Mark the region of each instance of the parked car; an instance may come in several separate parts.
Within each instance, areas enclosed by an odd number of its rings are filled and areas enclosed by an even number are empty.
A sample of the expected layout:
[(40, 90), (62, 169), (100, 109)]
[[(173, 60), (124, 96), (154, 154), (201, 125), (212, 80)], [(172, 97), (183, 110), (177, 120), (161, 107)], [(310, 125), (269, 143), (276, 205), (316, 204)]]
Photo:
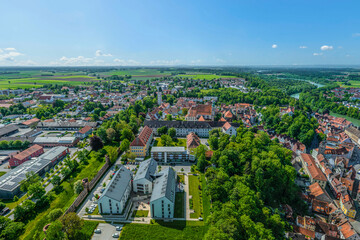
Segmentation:
[(8, 207), (6, 207), (1, 211), (0, 215), (3, 216), (7, 214), (10, 210)]
[(199, 221), (203, 221), (203, 218), (201, 217), (198, 218)]
[(95, 229), (94, 233), (100, 234), (101, 233), (101, 229)]
[(102, 188), (100, 191), (100, 193), (103, 193), (105, 189), (106, 188)]
[(123, 227), (121, 226), (116, 226), (116, 231), (121, 231)]
[(114, 238), (119, 238), (120, 234), (119, 236), (119, 233), (115, 233), (111, 236)]

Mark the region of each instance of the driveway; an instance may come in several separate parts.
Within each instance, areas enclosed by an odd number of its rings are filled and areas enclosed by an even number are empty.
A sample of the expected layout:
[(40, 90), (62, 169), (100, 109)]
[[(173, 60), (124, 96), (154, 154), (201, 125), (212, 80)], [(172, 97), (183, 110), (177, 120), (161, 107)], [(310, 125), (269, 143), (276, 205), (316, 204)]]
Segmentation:
[(116, 231), (116, 226), (120, 226), (122, 225), (118, 225), (106, 223), (99, 223), (97, 229), (101, 229), (101, 233), (100, 234), (94, 233), (91, 239), (94, 240), (108, 240), (119, 239), (117, 238), (113, 238), (112, 235), (117, 232), (120, 234), (120, 232), (118, 231)]

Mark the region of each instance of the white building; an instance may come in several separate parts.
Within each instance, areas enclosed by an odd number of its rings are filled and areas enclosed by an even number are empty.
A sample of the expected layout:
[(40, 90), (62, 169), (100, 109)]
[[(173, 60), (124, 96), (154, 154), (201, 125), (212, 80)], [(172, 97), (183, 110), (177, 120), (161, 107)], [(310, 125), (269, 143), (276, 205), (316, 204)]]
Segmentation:
[(174, 215), (175, 196), (176, 180), (177, 176), (175, 171), (169, 167), (161, 172), (162, 176), (161, 176), (155, 180), (153, 191), (150, 202), (151, 216), (153, 218), (172, 219)]
[(227, 134), (231, 136), (234, 136), (232, 135), (236, 136), (237, 134), (237, 129), (228, 122), (226, 122), (222, 128), (223, 133)]
[(157, 92), (157, 102), (159, 106), (162, 104), (162, 93), (161, 92)]
[(122, 214), (122, 213), (126, 207), (126, 203), (130, 195), (131, 191), (131, 183), (132, 175), (131, 171), (123, 166), (121, 166), (119, 170), (114, 174), (110, 182), (107, 186), (104, 192), (98, 201), (99, 212), (102, 214)]
[(152, 193), (153, 189), (153, 182), (155, 178), (157, 167), (157, 163), (154, 159), (150, 158), (150, 159), (144, 161), (140, 163), (138, 170), (135, 177), (133, 181), (133, 190), (134, 192), (138, 192), (146, 194), (148, 194)]

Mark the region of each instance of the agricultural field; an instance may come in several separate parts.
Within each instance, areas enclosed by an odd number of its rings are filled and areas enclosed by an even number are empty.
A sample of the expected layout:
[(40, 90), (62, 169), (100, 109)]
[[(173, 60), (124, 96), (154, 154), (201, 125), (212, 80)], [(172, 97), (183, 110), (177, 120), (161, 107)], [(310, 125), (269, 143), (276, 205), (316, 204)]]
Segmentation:
[(347, 81), (352, 85), (344, 85), (343, 82), (335, 82), (338, 84), (342, 87), (347, 88), (360, 88), (360, 81), (350, 80), (351, 81)]
[(194, 79), (197, 80), (209, 80), (225, 78), (236, 78), (236, 76), (226, 76), (211, 74), (179, 74), (181, 75), (176, 75), (177, 77), (188, 78)]
[(30, 88), (37, 88), (41, 87), (45, 84), (57, 84), (64, 85), (62, 84), (77, 85), (82, 85), (86, 82), (94, 82), (98, 81), (97, 78), (85, 75), (59, 76), (36, 76), (28, 77), (10, 78), (5, 75), (0, 75), (0, 89), (7, 89)]
[(108, 76), (117, 75), (121, 76), (130, 75), (132, 76), (132, 79), (139, 80), (143, 80), (160, 77), (168, 76), (172, 75), (170, 71), (164, 71), (156, 69), (145, 69), (141, 68), (141, 69), (120, 70), (117, 70), (99, 73), (102, 76)]

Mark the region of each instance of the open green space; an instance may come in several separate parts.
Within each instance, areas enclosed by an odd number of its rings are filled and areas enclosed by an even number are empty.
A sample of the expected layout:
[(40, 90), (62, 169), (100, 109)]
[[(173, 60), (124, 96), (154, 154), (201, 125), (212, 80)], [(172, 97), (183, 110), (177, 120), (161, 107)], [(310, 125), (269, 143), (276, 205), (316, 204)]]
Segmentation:
[(0, 177), (4, 175), (5, 174), (7, 173), (3, 171), (0, 172)]
[(339, 117), (344, 118), (351, 122), (356, 126), (360, 126), (360, 120), (344, 115), (338, 114), (331, 111), (330, 110), (330, 115), (335, 117)]
[(30, 88), (37, 88), (41, 87), (45, 84), (58, 84), (62, 85), (66, 84), (71, 85), (82, 85), (86, 82), (92, 82), (99, 81), (94, 77), (92, 77), (85, 75), (59, 76), (41, 76), (27, 77), (21, 76), (17, 78), (10, 78), (6, 75), (0, 75), (0, 89), (7, 89)]
[(134, 212), (133, 210), (132, 217), (148, 217), (149, 211), (150, 210), (135, 210)]
[(99, 223), (100, 222), (94, 221), (84, 221), (84, 224), (81, 230), (80, 231), (80, 237), (81, 235), (83, 239), (91, 239), (92, 235), (93, 235), (94, 231)]
[(360, 81), (350, 80), (351, 81), (347, 81), (352, 85), (346, 85), (342, 82), (335, 82), (338, 84), (342, 87), (345, 88), (360, 88)]
[(204, 222), (209, 215), (210, 215), (210, 211), (211, 203), (209, 194), (206, 194), (205, 189), (206, 191), (206, 182), (205, 175), (203, 174), (201, 174), (201, 179), (202, 193), (203, 211), (203, 216)]
[(190, 208), (194, 210), (194, 211), (195, 212), (190, 214), (190, 218), (197, 218), (202, 217), (203, 213), (202, 208), (202, 201), (201, 194), (202, 196), (199, 178), (200, 176), (189, 175), (188, 177), (189, 181), (189, 194), (193, 197), (189, 200)]
[(184, 197), (185, 193), (183, 192), (177, 192), (175, 197), (174, 218), (183, 218), (185, 217), (184, 210)]
[(139, 68), (141, 69), (136, 69), (120, 70), (116, 70), (105, 72), (100, 73), (101, 76), (105, 75), (106, 76), (117, 75), (121, 76), (130, 75), (133, 77), (131, 78), (138, 77), (146, 77), (151, 78), (151, 76), (155, 77), (159, 77), (167, 75), (171, 75), (171, 71), (163, 71), (158, 69), (154, 69), (148, 68), (150, 69), (144, 68)]
[[(185, 147), (186, 149), (186, 139), (178, 139), (178, 138), (172, 141), (172, 146), (181, 147)], [(161, 142), (161, 139), (160, 138), (156, 138), (154, 142), (154, 146), (159, 147), (163, 146)]]
[(81, 180), (86, 177), (91, 181), (91, 180), (97, 173), (105, 163), (105, 160), (100, 161), (95, 158), (95, 152), (91, 152), (89, 155), (88, 164), (81, 167), (77, 171), (72, 173), (71, 177), (67, 180), (61, 183), (59, 188), (61, 191), (52, 190), (50, 194), (54, 194), (54, 198), (51, 202), (49, 207), (41, 212), (32, 220), (27, 223), (25, 229), (25, 233), (19, 238), (28, 240), (33, 239), (43, 239), (45, 236), (42, 229), (48, 222), (47, 216), (51, 210), (56, 208), (60, 208), (65, 211), (73, 202), (77, 196), (74, 191), (73, 185), (77, 180)]
[(153, 224), (126, 224), (123, 229), (121, 235), (121, 240), (132, 240), (136, 239), (149, 240), (157, 239), (158, 240), (190, 239), (194, 240), (203, 239), (204, 236), (207, 230), (207, 226), (204, 225), (204, 222), (192, 221), (181, 221), (167, 222), (159, 221)]
[(211, 74), (179, 74), (181, 75), (177, 75), (177, 77), (188, 78), (190, 78), (196, 80), (210, 80), (224, 78), (236, 78), (236, 76), (227, 76)]

